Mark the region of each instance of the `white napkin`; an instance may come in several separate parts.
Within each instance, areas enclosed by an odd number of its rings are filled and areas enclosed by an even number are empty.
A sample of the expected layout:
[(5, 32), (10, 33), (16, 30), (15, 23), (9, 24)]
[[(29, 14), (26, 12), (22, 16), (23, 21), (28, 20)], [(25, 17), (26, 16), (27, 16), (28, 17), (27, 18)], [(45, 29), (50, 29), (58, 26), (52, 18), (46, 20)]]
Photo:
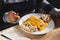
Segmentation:
[[(30, 40), (30, 39), (26, 37), (21, 33), (17, 31), (14, 27), (12, 27), (10, 28), (5, 30), (0, 33), (1, 34), (2, 34), (8, 37), (13, 40)], [(7, 39), (1, 36), (0, 36), (3, 40), (7, 40)]]

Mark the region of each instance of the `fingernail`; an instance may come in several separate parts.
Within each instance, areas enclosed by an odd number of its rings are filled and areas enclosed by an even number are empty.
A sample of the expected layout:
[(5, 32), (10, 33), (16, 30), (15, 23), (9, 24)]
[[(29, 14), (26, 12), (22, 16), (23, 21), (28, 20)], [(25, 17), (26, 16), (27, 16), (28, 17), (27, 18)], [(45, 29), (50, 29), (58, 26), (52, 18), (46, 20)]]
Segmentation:
[(17, 15), (17, 13), (12, 13), (15, 15)]

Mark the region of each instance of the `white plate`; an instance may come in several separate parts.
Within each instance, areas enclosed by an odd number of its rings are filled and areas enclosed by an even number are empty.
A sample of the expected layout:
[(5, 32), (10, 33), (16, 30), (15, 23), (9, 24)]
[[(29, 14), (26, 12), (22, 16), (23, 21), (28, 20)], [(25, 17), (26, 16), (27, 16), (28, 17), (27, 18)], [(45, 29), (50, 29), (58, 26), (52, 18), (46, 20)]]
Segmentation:
[[(31, 34), (33, 34), (38, 35), (47, 33), (53, 29), (55, 25), (54, 26), (54, 21), (52, 19), (49, 23), (48, 27), (44, 30), (36, 32), (31, 32), (33, 33), (28, 32), (23, 29), (21, 29), (28, 33)], [(31, 14), (24, 15), (19, 21), (19, 25), (24, 24), (22, 23), (32, 15), (36, 16), (38, 18), (42, 16), (44, 14), (36, 13), (29, 13)]]

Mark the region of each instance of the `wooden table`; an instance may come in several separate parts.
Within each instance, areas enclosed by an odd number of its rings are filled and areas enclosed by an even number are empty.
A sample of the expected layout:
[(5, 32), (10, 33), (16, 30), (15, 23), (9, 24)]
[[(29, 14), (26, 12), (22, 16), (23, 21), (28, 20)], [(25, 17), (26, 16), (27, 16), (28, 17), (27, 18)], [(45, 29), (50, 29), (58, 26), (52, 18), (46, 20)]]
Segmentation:
[[(53, 30), (46, 34), (42, 35), (32, 35), (27, 33), (22, 30), (21, 29), (20, 27), (19, 29), (19, 25), (15, 25), (15, 29), (16, 27), (19, 31), (21, 33), (27, 37), (32, 40), (60, 40), (60, 19), (54, 19), (55, 24), (55, 28)], [(9, 29), (9, 28), (8, 27), (8, 29)], [(6, 28), (6, 30), (7, 30), (7, 29)], [(2, 31), (1, 30), (1, 32), (2, 32)]]
[(22, 33), (29, 38), (33, 40), (60, 40), (60, 19), (54, 19), (55, 24), (55, 28), (53, 30), (46, 34), (42, 35), (32, 35), (25, 32), (19, 28), (19, 25), (16, 25), (15, 29), (16, 27), (19, 31), (20, 32)]

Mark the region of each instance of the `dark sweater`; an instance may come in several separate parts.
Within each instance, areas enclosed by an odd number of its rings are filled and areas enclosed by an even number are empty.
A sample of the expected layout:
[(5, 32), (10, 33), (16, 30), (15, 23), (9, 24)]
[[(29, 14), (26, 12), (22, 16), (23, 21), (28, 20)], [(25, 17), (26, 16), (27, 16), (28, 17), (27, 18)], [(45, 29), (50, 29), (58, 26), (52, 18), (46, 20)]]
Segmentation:
[[(13, 3), (4, 3), (4, 1), (2, 0), (0, 0), (0, 30), (4, 30), (3, 29), (11, 27), (11, 25), (15, 25), (16, 24), (12, 24), (3, 22), (3, 14), (4, 16), (5, 12), (12, 11), (12, 10), (18, 12), (19, 13), (21, 17), (26, 14), (30, 12), (37, 7), (36, 6), (35, 3), (33, 6), (33, 1), (36, 3), (38, 3), (39, 2), (39, 0), (36, 2), (35, 0), (23, 1), (25, 2)], [(40, 0), (41, 3), (43, 1), (41, 0)]]
[[(42, 3), (41, 5), (42, 1), (43, 0), (30, 0), (27, 2), (28, 1), (16, 3), (9, 3), (7, 4), (2, 1), (4, 0), (0, 0), (0, 30), (2, 30), (13, 26), (14, 25), (18, 24), (16, 23), (17, 24), (12, 24), (3, 22), (3, 14), (4, 16), (5, 12), (12, 11), (12, 10), (18, 12), (19, 13), (21, 17), (26, 14), (29, 13), (34, 9), (36, 9), (36, 11), (34, 11), (39, 13), (40, 9), (39, 11), (40, 5), (42, 8)], [(50, 12), (53, 8), (49, 3), (47, 6), (46, 4), (43, 8), (46, 13)]]

